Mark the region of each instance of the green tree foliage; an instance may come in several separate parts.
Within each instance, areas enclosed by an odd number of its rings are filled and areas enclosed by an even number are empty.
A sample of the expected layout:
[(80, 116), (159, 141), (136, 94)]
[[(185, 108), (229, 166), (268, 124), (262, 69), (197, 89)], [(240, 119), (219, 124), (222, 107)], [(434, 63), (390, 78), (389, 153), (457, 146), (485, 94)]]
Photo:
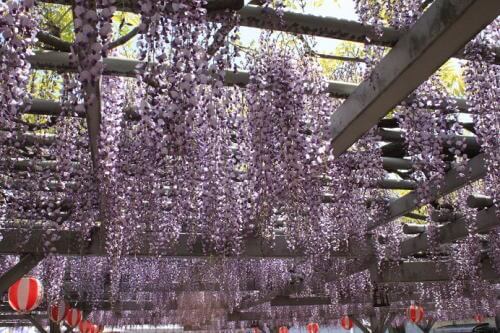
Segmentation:
[(463, 77), (463, 70), (461, 66), (461, 62), (456, 59), (451, 59), (440, 67), (438, 74), (443, 84), (446, 88), (449, 94), (456, 96), (465, 96), (465, 83)]
[(73, 26), (73, 17), (70, 6), (66, 6), (55, 4), (43, 3), (39, 3), (40, 12), (43, 19), (40, 23), (41, 30), (61, 39), (65, 41), (69, 42), (73, 41), (74, 37)]

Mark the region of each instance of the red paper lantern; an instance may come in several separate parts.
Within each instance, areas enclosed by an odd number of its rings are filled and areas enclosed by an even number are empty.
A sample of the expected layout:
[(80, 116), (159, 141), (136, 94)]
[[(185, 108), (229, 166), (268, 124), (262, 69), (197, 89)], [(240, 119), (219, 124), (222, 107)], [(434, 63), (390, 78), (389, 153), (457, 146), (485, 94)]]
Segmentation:
[(317, 323), (311, 323), (307, 324), (306, 328), (308, 333), (318, 333), (319, 331), (319, 324)]
[(414, 323), (418, 323), (419, 321), (423, 319), (424, 315), (424, 311), (423, 307), (416, 305), (412, 304), (407, 310), (407, 313), (408, 319)]
[(91, 333), (98, 333), (100, 332), (100, 328), (99, 325), (94, 325), (96, 324), (92, 325)]
[(69, 309), (69, 306), (64, 302), (59, 302), (59, 303), (51, 305), (49, 311), (49, 318), (52, 322), (59, 323), (65, 318), (67, 313)]
[(289, 332), (288, 327), (284, 326), (280, 326), (278, 330), (278, 333), (287, 333)]
[(70, 327), (74, 328), (81, 322), (82, 318), (82, 314), (81, 310), (72, 308), (69, 308), (66, 314), (65, 321)]
[(93, 333), (93, 327), (94, 325), (90, 322), (86, 320), (81, 320), (78, 326), (80, 333)]
[(346, 315), (341, 318), (341, 325), (345, 330), (349, 330), (352, 329), (353, 325), (353, 321), (352, 320), (349, 316)]
[(481, 314), (477, 314), (474, 316), (474, 320), (478, 323), (482, 323), (484, 319), (484, 318)]
[(33, 277), (23, 277), (10, 286), (8, 290), (8, 301), (10, 306), (16, 311), (22, 313), (28, 313), (32, 311), (38, 307), (42, 301), (43, 297), (43, 287), (40, 281)]

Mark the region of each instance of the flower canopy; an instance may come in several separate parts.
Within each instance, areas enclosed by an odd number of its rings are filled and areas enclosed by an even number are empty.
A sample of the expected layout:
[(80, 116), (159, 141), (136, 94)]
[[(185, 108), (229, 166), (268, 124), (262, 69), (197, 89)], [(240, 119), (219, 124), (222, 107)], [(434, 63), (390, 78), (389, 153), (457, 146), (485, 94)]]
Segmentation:
[[(105, 326), (176, 324), (204, 329), (271, 328), (339, 323), (342, 317), (365, 330), (379, 333), (402, 322), (411, 303), (426, 315), (419, 325), (428, 331), (436, 319), (473, 319), (476, 315), (491, 316), (500, 311), (500, 225), (499, 221), (500, 185), (500, 2), (488, 0), (395, 0), (354, 0), (361, 23), (300, 13), (301, 1), (252, 1), (245, 6), (241, 0), (98, 0), (52, 1), (6, 0), (0, 4), (0, 230), (0, 287), (5, 289), (28, 272), (42, 281), (45, 291), (44, 310), (61, 303), (83, 311), (83, 316), (98, 333)], [(344, 40), (334, 53), (324, 55), (314, 48), (317, 36)], [(254, 45), (245, 45), (241, 38), (247, 26), (262, 29)], [(48, 313), (39, 309), (32, 313), (32, 320), (48, 320)], [(25, 316), (14, 320), (15, 325), (25, 325)]]

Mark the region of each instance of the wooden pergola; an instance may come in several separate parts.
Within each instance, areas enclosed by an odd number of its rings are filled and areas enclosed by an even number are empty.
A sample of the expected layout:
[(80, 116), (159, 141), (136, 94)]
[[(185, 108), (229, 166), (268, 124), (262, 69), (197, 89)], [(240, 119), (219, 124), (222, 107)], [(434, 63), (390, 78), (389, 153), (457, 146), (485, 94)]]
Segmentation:
[[(263, 29), (277, 29), (288, 33), (309, 35), (378, 45), (392, 48), (375, 68), (371, 76), (359, 85), (342, 82), (327, 82), (327, 92), (334, 98), (345, 99), (340, 108), (332, 114), (330, 135), (335, 155), (342, 154), (375, 125), (382, 140), (383, 164), (385, 171), (403, 176), (413, 167), (406, 151), (397, 121), (386, 117), (393, 108), (402, 103), (416, 102), (425, 98), (411, 93), (451, 57), (463, 58), (463, 48), (473, 37), (500, 14), (500, 1), (484, 0), (434, 0), (418, 21), (406, 32), (383, 27), (381, 35), (372, 35), (373, 28), (359, 23), (328, 17), (285, 12), (281, 21), (271, 8), (267, 8), (265, 15), (258, 2), (243, 6), (243, 0), (209, 0), (206, 8), (215, 20), (220, 10), (235, 10), (240, 16), (239, 25)], [(359, 246), (353, 242), (331, 255), (353, 259), (347, 274), (356, 274), (368, 270), (372, 282), (386, 284), (397, 282), (415, 283), (447, 281), (453, 279), (440, 262), (423, 256), (429, 248), (426, 225), (406, 224), (404, 230), (410, 236), (400, 244), (401, 256), (406, 259), (401, 265), (377, 269), (374, 250), (369, 257), (360, 253)], [(272, 308), (299, 306), (328, 306), (332, 301), (325, 293), (307, 297), (293, 297), (303, 291), (305, 276), (295, 276), (288, 284), (270, 291), (262, 290), (250, 280), (246, 288), (249, 292), (235, 309), (225, 315), (227, 321), (254, 321), (275, 319), (273, 313), (247, 310), (268, 302)], [(46, 255), (43, 242), (44, 230), (33, 228), (27, 242), (18, 243), (25, 232), (21, 227), (11, 228), (5, 223), (0, 242), (0, 255), (20, 255), (21, 261), (0, 277), (0, 290), (3, 295), (11, 284), (35, 267)], [(487, 172), (485, 156), (475, 135), (446, 138), (450, 142), (463, 141), (466, 145), (465, 152), (470, 159), (466, 166), (465, 177), (450, 165), (440, 187), (432, 189), (432, 195), (436, 200), (484, 177)], [(420, 220), (429, 218), (414, 212), (420, 205), (417, 200), (416, 183), (403, 177), (400, 181), (390, 177), (376, 184), (379, 189), (409, 190), (404, 196), (389, 198), (388, 212), (371, 225), (370, 231), (404, 216)], [(61, 231), (53, 245), (56, 254), (66, 256), (102, 256), (106, 255), (105, 236), (101, 230), (94, 230), (90, 240), (83, 240), (79, 232)], [(69, 44), (47, 33), (39, 33), (39, 41), (59, 50), (41, 50), (28, 58), (34, 70), (51, 70), (59, 73), (76, 71), (69, 59)], [(141, 240), (125, 255), (133, 257), (149, 257), (158, 256), (180, 258), (209, 258), (215, 254), (205, 252), (200, 240), (192, 246), (188, 244), (189, 234), (182, 234), (174, 249), (166, 249), (158, 254), (150, 245), (156, 234), (145, 232)], [(277, 235), (273, 248), (259, 238), (247, 238), (240, 258), (249, 259), (298, 258), (307, 256), (301, 248), (290, 250), (283, 235)], [(467, 218), (444, 210), (441, 215), (429, 217), (439, 225), (438, 238), (441, 244), (452, 244), (468, 236)], [(471, 194), (467, 200), (468, 207), (477, 209), (477, 233), (486, 233), (500, 226), (499, 216), (492, 198), (479, 194)], [(47, 316), (43, 312), (30, 315), (12, 314), (7, 304), (3, 303), (0, 310), (0, 327), (15, 325), (34, 325), (42, 332), (46, 331), (38, 321)], [(101, 104), (96, 102), (87, 114), (75, 114), (76, 117), (86, 117), (92, 156), (97, 156), (101, 122)], [(139, 61), (110, 57), (104, 59), (104, 75), (134, 77)], [(51, 146), (56, 138), (52, 135), (26, 133), (17, 137), (0, 136), (0, 145)], [(10, 160), (0, 159), (0, 169), (7, 165), (14, 167), (19, 173), (56, 170), (54, 161)], [(92, 309), (129, 311), (153, 309), (156, 305), (145, 303), (139, 304), (132, 300), (113, 305), (109, 298), (95, 301)], [(30, 107), (22, 111), (27, 114), (58, 116), (63, 110), (57, 101), (34, 99)], [(372, 322), (372, 330), (382, 332), (390, 323), (391, 313), (401, 310), (412, 297), (396, 293), (389, 295), (392, 304), (381, 323)], [(47, 188), (40, 189), (21, 178), (7, 181), (0, 176), (0, 189), (22, 189), (31, 188), (56, 193), (61, 190), (61, 184), (53, 183)], [(180, 293), (194, 291), (220, 292), (220, 284), (201, 282), (190, 286), (180, 285), (170, 292)], [(244, 88), (249, 82), (249, 73), (227, 71), (224, 80), (225, 85)], [(499, 284), (500, 276), (493, 268), (489, 258), (485, 257), (482, 263), (482, 279)], [(137, 0), (126, 0), (117, 2), (120, 11), (137, 12)], [(71, 202), (63, 201), (54, 203), (61, 207), (61, 216), (48, 218), (69, 218)], [(453, 98), (456, 108), (462, 113), (468, 113), (466, 100)], [(327, 282), (338, 279), (338, 272), (332, 272), (327, 276), (307, 277)], [(141, 117), (132, 108), (123, 109), (132, 120)], [(329, 205), (332, 199), (330, 193), (323, 193), (323, 205)], [(74, 295), (67, 294), (68, 301), (85, 307)], [(46, 2), (70, 5), (70, 0), (44, 0)], [(342, 300), (347, 303), (368, 303), (372, 300)], [(500, 49), (496, 49), (495, 63), (500, 65)], [(465, 129), (473, 129), (473, 123), (461, 122)], [(448, 101), (443, 101), (432, 108), (445, 108)], [(59, 327), (50, 325), (51, 333), (58, 333)], [(169, 306), (173, 311), (178, 307), (174, 300)], [(148, 287), (150, 292), (156, 291), (153, 285)], [(362, 323), (358, 321), (358, 325), (368, 332)], [(23, 220), (22, 216), (11, 219)]]

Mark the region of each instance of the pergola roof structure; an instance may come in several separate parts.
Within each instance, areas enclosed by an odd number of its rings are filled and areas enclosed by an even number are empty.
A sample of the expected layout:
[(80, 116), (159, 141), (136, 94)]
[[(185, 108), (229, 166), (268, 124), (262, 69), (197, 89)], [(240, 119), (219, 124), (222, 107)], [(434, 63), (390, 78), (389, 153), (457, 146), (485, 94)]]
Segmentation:
[[(435, 0), (406, 32), (384, 26), (377, 35), (374, 28), (357, 22), (285, 11), (280, 18), (274, 9), (255, 5), (244, 5), (242, 0), (209, 0), (206, 5), (209, 17), (217, 23), (222, 12), (236, 12), (239, 17), (238, 25), (384, 46), (391, 48), (361, 84), (332, 81), (325, 82), (325, 91), (332, 98), (343, 100), (339, 108), (330, 115), (330, 132), (324, 133), (331, 141), (334, 156), (341, 156), (372, 128), (379, 134), (383, 168), (387, 175), (396, 174), (379, 180), (374, 186), (382, 190), (403, 190), (407, 194), (387, 198), (387, 210), (367, 226), (367, 234), (402, 217), (438, 224), (434, 237), (441, 246), (450, 246), (470, 235), (468, 217), (442, 208), (440, 216), (427, 216), (415, 211), (425, 205), (419, 201), (418, 183), (406, 176), (415, 169), (405, 143), (404, 132), (395, 118), (386, 116), (397, 106), (427, 101), (427, 97), (413, 92), (451, 57), (464, 58), (464, 46), (500, 14), (500, 2), (489, 0)], [(402, 263), (387, 262), (377, 266), (376, 251), (367, 244), (362, 246), (353, 238), (338, 250), (329, 251), (329, 257), (349, 259), (350, 265), (343, 271), (312, 272), (310, 277), (294, 273), (284, 284), (267, 287), (250, 278), (238, 287), (243, 291), (241, 300), (233, 307), (213, 308), (213, 318), (228, 321), (281, 321), (294, 319), (280, 317), (280, 308), (318, 306), (322, 320), (337, 319), (329, 308), (333, 300), (321, 287), (311, 292), (309, 283), (314, 280), (324, 285), (343, 276), (367, 273), (372, 283), (388, 286), (394, 283), (407, 284), (409, 289), (402, 292), (389, 288), (388, 294), (391, 301), (378, 329), (390, 324), (391, 313), (402, 312), (410, 301), (422, 296), (408, 291), (421, 283), (438, 283), (456, 278), (443, 264), (450, 257), (431, 257), (428, 225), (407, 223), (403, 229), (407, 236), (399, 245)], [(122, 255), (137, 260), (156, 259), (189, 260), (205, 262), (219, 258), (263, 262), (276, 259), (303, 260), (313, 257), (303, 247), (289, 248), (286, 235), (278, 229), (272, 245), (259, 235), (248, 235), (243, 241), (243, 250), (238, 256), (206, 250), (200, 235), (183, 231), (173, 248), (155, 246), (163, 239), (153, 230), (145, 230)], [(113, 302), (109, 272), (104, 278), (106, 291), (98, 298), (82, 299), (82, 291), (74, 289), (69, 272), (65, 272), (64, 296), (68, 302), (87, 311), (111, 311), (118, 317), (128, 312), (154, 311), (159, 305), (141, 293), (171, 293), (179, 296), (161, 305), (162, 310), (189, 311), (182, 303), (183, 295), (206, 292), (217, 295), (228, 291), (222, 283), (189, 277), (178, 284), (167, 286), (146, 283), (143, 290), (134, 290), (123, 277), (118, 289), (132, 298)], [(48, 213), (45, 219), (59, 222), (71, 220), (71, 199), (59, 197), (64, 189), (75, 184), (54, 181), (44, 185), (36, 184), (22, 176), (27, 173), (57, 173), (57, 163), (49, 158), (33, 156), (29, 158), (0, 158), (0, 193), (17, 190), (46, 192), (49, 199), (38, 202), (24, 202), (27, 207), (43, 212), (47, 206), (59, 207), (58, 214)], [(19, 255), (20, 260), (0, 277), (0, 289), (2, 294), (18, 279), (29, 272), (47, 257), (46, 236), (48, 231), (42, 221), (34, 221), (20, 211), (17, 216), (3, 216), (0, 244), (0, 255)], [(475, 123), (459, 119), (460, 124), (471, 134), (446, 137), (448, 146), (464, 141), (463, 152), (469, 159), (462, 169), (454, 164), (455, 156), (447, 151), (447, 171), (439, 185), (431, 187), (428, 193), (436, 201), (486, 176), (488, 172), (487, 157), (474, 130)], [(107, 257), (105, 220), (101, 220), (99, 226), (92, 229), (89, 238), (83, 238), (81, 232), (54, 228), (48, 233), (57, 235), (51, 243), (50, 254), (67, 257)], [(70, 74), (79, 70), (70, 59), (71, 44), (44, 32), (38, 32), (38, 39), (52, 50), (38, 50), (27, 58), (33, 70), (46, 70)], [(498, 208), (492, 197), (472, 192), (467, 200), (468, 207), (478, 210), (474, 221), (476, 234), (485, 234), (500, 227)], [(59, 138), (54, 134), (8, 132), (0, 125), (0, 145), (22, 149), (33, 147), (50, 147)], [(99, 151), (99, 138), (102, 132), (101, 102), (83, 112), (74, 109), (70, 116), (86, 118), (92, 160), (96, 168)], [(103, 75), (133, 78), (137, 76), (137, 68), (156, 64), (109, 56), (103, 59)], [(12, 314), (5, 302), (0, 305), (0, 327), (30, 323), (43, 332), (45, 328), (39, 322), (47, 315), (43, 312), (20, 316)], [(34, 98), (19, 114), (58, 117), (63, 111), (63, 106), (56, 100)], [(224, 85), (246, 90), (252, 74), (242, 71), (225, 70)], [(500, 276), (489, 257), (485, 254), (481, 261), (480, 278), (492, 284), (500, 283)], [(438, 104), (428, 105), (428, 109), (445, 109), (451, 102), (459, 113), (472, 113), (465, 99), (450, 97)], [(139, 0), (116, 1), (118, 11), (139, 12)], [(140, 122), (141, 114), (131, 106), (122, 110), (131, 122)], [(363, 295), (358, 300), (342, 299), (339, 303), (354, 305), (372, 302)], [(332, 204), (335, 199), (332, 193), (323, 192), (322, 205)], [(2, 175), (7, 168), (15, 170), (20, 177), (14, 179)], [(500, 48), (496, 47), (493, 63), (500, 66)], [(433, 308), (432, 299), (416, 299), (429, 308)], [(71, 5), (71, 1), (55, 0), (42, 2)], [(365, 313), (353, 311), (349, 314), (356, 318)], [(50, 330), (56, 332), (60, 329), (51, 323)], [(264, 308), (266, 303), (272, 310)]]

